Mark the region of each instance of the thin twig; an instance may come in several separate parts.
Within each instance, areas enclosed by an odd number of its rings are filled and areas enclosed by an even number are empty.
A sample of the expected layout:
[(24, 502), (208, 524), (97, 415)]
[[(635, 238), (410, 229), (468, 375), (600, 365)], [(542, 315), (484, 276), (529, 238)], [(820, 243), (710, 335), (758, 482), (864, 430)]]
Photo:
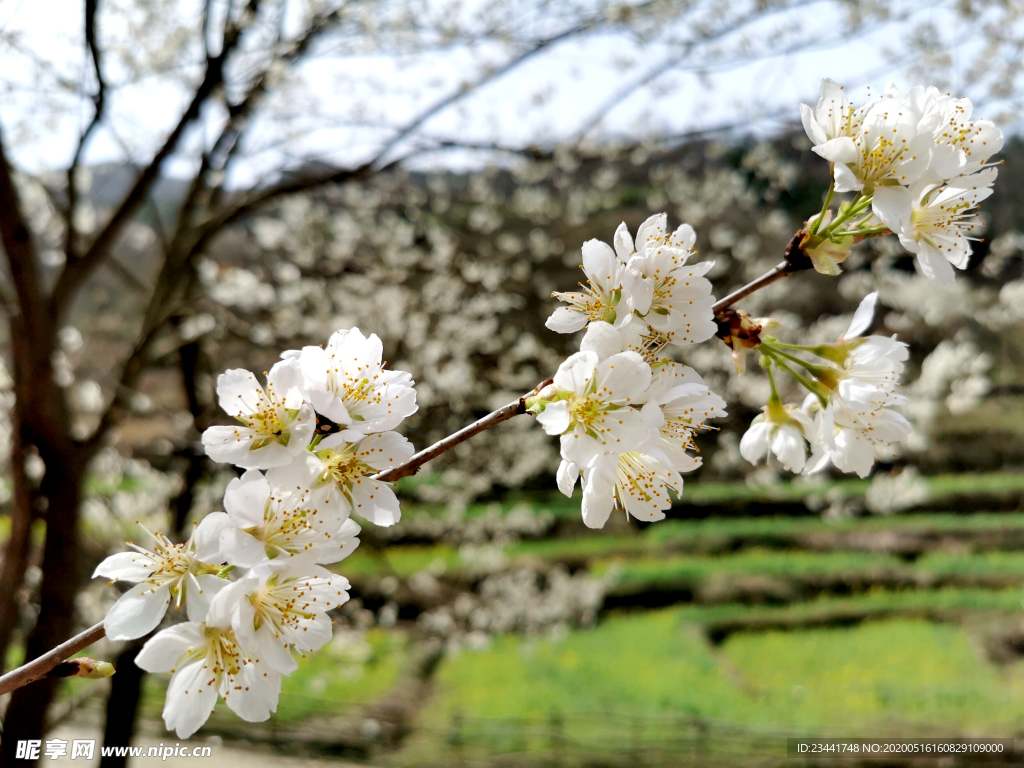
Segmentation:
[(97, 19), (99, 11), (99, 0), (85, 0), (85, 40), (92, 61), (94, 73), (97, 84), (97, 91), (92, 98), (94, 110), (91, 120), (80, 136), (75, 153), (67, 171), (67, 201), (65, 215), (65, 252), (68, 259), (77, 258), (77, 235), (75, 217), (78, 201), (78, 183), (77, 178), (84, 152), (94, 132), (104, 118), (106, 101), (105, 97), (107, 88), (102, 68), (102, 50), (98, 44)]
[(0, 695), (8, 693), (43, 677), (52, 669), (65, 660), (103, 638), (105, 634), (103, 622), (100, 622), (44, 654), (0, 677)]
[(795, 234), (785, 249), (785, 259), (763, 275), (750, 283), (724, 297), (713, 305), (712, 310), (716, 315), (733, 304), (761, 289), (791, 274), (811, 268), (812, 264), (801, 248), (801, 243), (806, 233), (802, 231)]
[(468, 439), (500, 423), (526, 412), (525, 397), (521, 397), (462, 429), (443, 439), (416, 454), (406, 463), (378, 474), (375, 479), (380, 481), (391, 482), (415, 474), (422, 465)]

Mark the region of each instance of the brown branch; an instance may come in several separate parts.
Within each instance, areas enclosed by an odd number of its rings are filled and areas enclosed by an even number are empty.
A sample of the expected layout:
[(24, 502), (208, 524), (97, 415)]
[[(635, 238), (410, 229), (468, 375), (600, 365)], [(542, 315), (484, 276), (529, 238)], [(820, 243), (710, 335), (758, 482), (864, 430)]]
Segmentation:
[(103, 623), (101, 622), (75, 636), (46, 653), (0, 677), (0, 696), (44, 677), (52, 669), (62, 662), (96, 642), (102, 639), (105, 635)]
[[(406, 463), (380, 473), (374, 477), (377, 481), (392, 482), (402, 478), (414, 475), (422, 465), (450, 450), (461, 443), (486, 430), (517, 415), (526, 413), (525, 396), (506, 405), (417, 453)], [(539, 391), (542, 385), (535, 391)]]
[(21, 208), (20, 197), (14, 182), (12, 168), (6, 156), (2, 133), (0, 133), (0, 242), (6, 255), (12, 280), (18, 299), (17, 313), (20, 317), (21, 331), (27, 333), (34, 344), (44, 346), (53, 326), (49, 320), (38, 268), (38, 254)]
[(99, 449), (106, 434), (120, 418), (122, 412), (127, 406), (129, 394), (144, 370), (146, 363), (146, 357), (162, 325), (165, 318), (161, 317), (158, 322), (144, 322), (144, 327), (121, 371), (112, 400), (104, 411), (93, 434), (81, 444), (84, 454), (90, 457)]
[(784, 260), (760, 277), (728, 295), (714, 304), (711, 310), (717, 315), (733, 304), (774, 282), (797, 272), (809, 269), (813, 267), (812, 263), (802, 250), (801, 244), (806, 235), (802, 230), (795, 234), (786, 247), (784, 254)]
[[(294, 64), (307, 53), (312, 45), (322, 33), (333, 26), (342, 17), (339, 9), (327, 13), (321, 14), (312, 19), (303, 34), (291, 42), (287, 50), (276, 52), (267, 66), (255, 77), (246, 93), (239, 102), (227, 105), (228, 119), (212, 148), (203, 158), (202, 166), (196, 176), (179, 218), (179, 233), (184, 234), (189, 228), (191, 214), (201, 202), (216, 205), (226, 179), (228, 167), (241, 146), (241, 138), (247, 125), (268, 91), (269, 83), (274, 68), (283, 64)], [(220, 182), (211, 189), (206, 189), (206, 177), (211, 171), (221, 173)], [(199, 200), (202, 190), (207, 190), (206, 200)]]

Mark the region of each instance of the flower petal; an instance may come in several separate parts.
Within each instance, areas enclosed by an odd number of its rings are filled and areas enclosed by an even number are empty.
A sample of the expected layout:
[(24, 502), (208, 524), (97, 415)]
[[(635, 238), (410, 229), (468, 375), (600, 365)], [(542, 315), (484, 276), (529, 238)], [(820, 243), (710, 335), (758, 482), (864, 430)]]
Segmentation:
[(155, 570), (152, 558), (147, 555), (133, 551), (128, 551), (112, 555), (103, 560), (96, 568), (93, 574), (93, 578), (101, 576), (113, 580), (118, 580), (132, 582), (139, 582), (145, 580)]
[(147, 641), (137, 655), (135, 661), (136, 665), (146, 671), (155, 673), (168, 672), (175, 668), (181, 658), (189, 649), (200, 646), (205, 642), (200, 625), (189, 622), (184, 622), (160, 631)]
[(263, 523), (266, 506), (270, 498), (270, 485), (262, 473), (254, 469), (250, 469), (239, 478), (233, 479), (228, 485), (225, 493), (224, 508), (234, 524), (243, 528), (261, 525)]
[(199, 659), (178, 669), (172, 677), (168, 685), (163, 713), (165, 726), (176, 733), (179, 738), (187, 738), (193, 734), (206, 722), (216, 704), (218, 692), (216, 684), (210, 681), (210, 671), (204, 668), (204, 659)]
[(104, 623), (107, 637), (114, 641), (130, 640), (142, 637), (157, 627), (165, 615), (170, 599), (169, 589), (165, 586), (158, 587), (146, 582), (142, 582), (123, 594), (107, 613)]
[(925, 243), (915, 257), (916, 263), (921, 273), (928, 278), (942, 285), (951, 285), (955, 280), (955, 274), (952, 266), (943, 255)]
[(568, 307), (557, 307), (545, 322), (545, 326), (549, 329), (557, 333), (573, 333), (583, 328), (587, 323), (587, 317), (583, 314)]

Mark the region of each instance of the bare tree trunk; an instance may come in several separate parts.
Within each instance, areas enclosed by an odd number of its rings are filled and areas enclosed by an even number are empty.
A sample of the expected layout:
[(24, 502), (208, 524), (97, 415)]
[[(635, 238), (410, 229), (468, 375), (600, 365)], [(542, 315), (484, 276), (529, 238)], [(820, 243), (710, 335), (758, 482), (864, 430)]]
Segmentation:
[[(47, 467), (39, 495), (46, 500), (46, 537), (42, 564), (43, 574), (40, 597), (40, 613), (26, 643), (26, 659), (34, 659), (65, 640), (71, 635), (74, 627), (75, 598), (81, 579), (79, 568), (78, 513), (84, 469), (84, 459), (72, 441), (66, 438), (55, 445), (35, 443)], [(46, 713), (60, 682), (59, 678), (45, 678), (14, 691), (5, 719), (2, 748), (4, 764), (14, 764), (16, 744), (20, 740), (41, 739), (44, 733)]]
[[(13, 441), (11, 455), (11, 468), (13, 484), (13, 501), (10, 511), (11, 522), (10, 535), (0, 571), (0, 669), (2, 669), (12, 639), (21, 619), (20, 608), (24, 578), (29, 561), (31, 546), (31, 526), (36, 512), (34, 507), (35, 495), (26, 471), (26, 461), (28, 457), (28, 446), (25, 439), (26, 427), (20, 399), (16, 399), (13, 415)], [(18, 335), (15, 330), (11, 337)]]

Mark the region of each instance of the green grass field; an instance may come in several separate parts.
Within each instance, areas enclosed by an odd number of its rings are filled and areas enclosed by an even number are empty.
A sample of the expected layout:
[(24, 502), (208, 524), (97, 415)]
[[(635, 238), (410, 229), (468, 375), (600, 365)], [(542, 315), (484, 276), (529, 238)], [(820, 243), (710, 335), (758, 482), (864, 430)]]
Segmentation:
[(465, 652), (444, 662), (436, 677), (437, 696), (421, 716), (422, 733), (406, 750), (444, 753), (441, 737), (450, 740), (455, 727), (468, 749), (491, 754), (511, 750), (542, 752), (551, 748), (551, 723), (556, 720), (570, 743), (619, 749), (634, 742), (670, 746), (692, 733), (696, 723), (706, 731), (711, 748), (742, 750), (770, 733), (777, 742), (784, 735), (886, 735), (1011, 734), (1024, 730), (1024, 664), (997, 669), (980, 654), (971, 634), (963, 628), (917, 620), (885, 621), (848, 629), (820, 629), (735, 635), (718, 649), (708, 647), (690, 610), (673, 609), (611, 618), (593, 630), (573, 632), (558, 641), (502, 637), (483, 653)]
[[(664, 523), (590, 533), (564, 523), (545, 538), (507, 543), (501, 550), (508, 567), (564, 565), (603, 580), (610, 594), (596, 626), (543, 637), (498, 636), (484, 650), (462, 650), (440, 661), (402, 748), (387, 759), (397, 765), (452, 764), (503, 755), (514, 764), (533, 765), (525, 757), (558, 755), (565, 765), (598, 764), (607, 754), (662, 750), (664, 766), (688, 750), (746, 754), (788, 734), (859, 735), (1024, 734), (1024, 662), (997, 664), (989, 657), (993, 632), (1024, 620), (1024, 512), (926, 512), (825, 521), (819, 517), (728, 516), (688, 519), (683, 505)], [(210, 725), (228, 732), (278, 734), (314, 721), (329, 735), (339, 722), (394, 695), (418, 666), (417, 626), (341, 634), (324, 650), (300, 661), (299, 671), (286, 680), (272, 725), (245, 726), (221, 703)], [(448, 582), (448, 589), (472, 589), (472, 559), (464, 549), (439, 543), (362, 548), (334, 567), (360, 587), (390, 576), (403, 581), (424, 570)], [(701, 505), (796, 502), (811, 492), (862, 496), (868, 484), (855, 480), (828, 485), (782, 484), (770, 488), (690, 483), (686, 501)], [(928, 480), (932, 496), (956, 511), (959, 494), (1011, 501), (1024, 491), (1024, 474), (942, 476)], [(533, 511), (567, 521), (579, 518), (579, 500), (551, 495), (469, 507), (467, 517), (509, 512), (529, 502)], [(149, 722), (159, 719), (166, 676), (148, 676), (142, 713)], [(643, 609), (643, 596), (659, 592), (679, 602), (667, 608)], [(753, 593), (722, 591), (705, 600), (707, 587), (753, 588)], [(783, 585), (759, 604), (758, 587)], [(440, 515), (444, 510), (414, 507), (405, 514)]]

